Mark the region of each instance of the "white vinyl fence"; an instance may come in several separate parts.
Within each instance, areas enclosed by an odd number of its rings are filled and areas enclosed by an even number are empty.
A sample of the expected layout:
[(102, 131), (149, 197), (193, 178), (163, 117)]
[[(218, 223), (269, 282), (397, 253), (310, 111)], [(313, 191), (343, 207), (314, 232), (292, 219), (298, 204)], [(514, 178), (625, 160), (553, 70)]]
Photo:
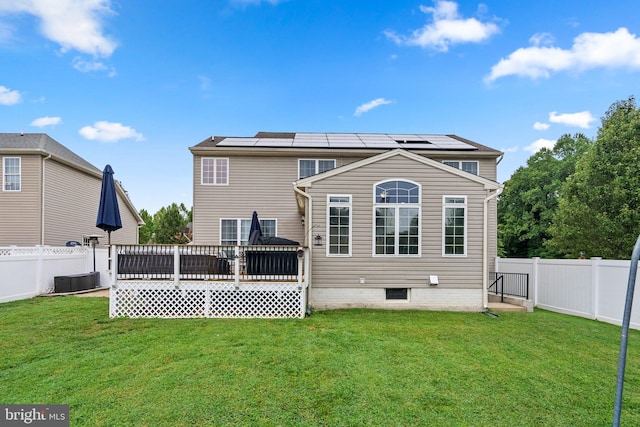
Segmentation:
[[(621, 326), (624, 309), (631, 261), (621, 260), (603, 260), (599, 258), (567, 260), (496, 258), (496, 271), (504, 273), (529, 273), (530, 295), (535, 307), (549, 310), (603, 321)], [(640, 329), (640, 281), (638, 279), (634, 296), (630, 327), (636, 329)]]
[[(54, 276), (81, 274), (93, 271), (93, 250), (88, 247), (59, 247), (37, 246), (35, 247), (0, 247), (0, 302), (4, 302), (29, 298), (40, 295), (54, 292)], [(100, 272), (102, 286), (108, 286), (109, 277), (107, 267), (107, 250), (98, 247), (95, 251), (96, 257), (96, 271)]]

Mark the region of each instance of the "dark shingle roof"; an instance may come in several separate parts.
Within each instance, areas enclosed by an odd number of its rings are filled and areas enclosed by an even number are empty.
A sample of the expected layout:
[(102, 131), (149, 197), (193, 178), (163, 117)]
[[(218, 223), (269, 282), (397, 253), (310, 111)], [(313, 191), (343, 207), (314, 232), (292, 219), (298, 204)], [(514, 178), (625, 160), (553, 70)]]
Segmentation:
[(87, 169), (101, 173), (100, 170), (46, 134), (40, 133), (0, 133), (0, 150), (7, 149), (42, 152), (50, 154)]

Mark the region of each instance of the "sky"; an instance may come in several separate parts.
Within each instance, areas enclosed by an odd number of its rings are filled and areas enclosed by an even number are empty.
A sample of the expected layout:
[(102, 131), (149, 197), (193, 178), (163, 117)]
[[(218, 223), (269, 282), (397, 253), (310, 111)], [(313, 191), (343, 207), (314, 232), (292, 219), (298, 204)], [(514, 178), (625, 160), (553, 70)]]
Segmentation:
[(551, 148), (560, 135), (580, 133), (595, 139), (603, 115), (614, 102), (640, 95), (640, 2), (636, 0), (540, 0), (533, 2), (506, 0), (471, 1), (295, 0), (0, 0), (0, 132), (46, 133), (100, 169), (110, 163), (136, 208), (154, 212), (174, 202), (192, 206), (192, 156), (188, 148), (212, 136), (252, 136), (260, 131), (455, 134), (505, 152), (498, 169), (498, 181), (503, 182), (534, 153), (543, 147)]

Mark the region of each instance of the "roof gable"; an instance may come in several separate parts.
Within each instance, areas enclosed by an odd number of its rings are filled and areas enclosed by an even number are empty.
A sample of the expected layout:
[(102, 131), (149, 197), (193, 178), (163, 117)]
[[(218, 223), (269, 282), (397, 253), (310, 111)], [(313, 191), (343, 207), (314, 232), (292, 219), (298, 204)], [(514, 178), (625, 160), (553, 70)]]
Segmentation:
[(50, 154), (75, 165), (89, 170), (93, 172), (97, 172), (101, 173), (101, 171), (91, 164), (46, 134), (38, 133), (0, 133), (0, 149), (32, 151)]
[(297, 187), (302, 188), (310, 187), (315, 182), (348, 172), (355, 169), (378, 162), (382, 160), (397, 156), (401, 156), (419, 162), (423, 164), (463, 178), (484, 185), (485, 189), (497, 189), (503, 187), (499, 183), (461, 170), (444, 164), (438, 161), (401, 149), (395, 149), (342, 166), (322, 173), (298, 180), (293, 184)]

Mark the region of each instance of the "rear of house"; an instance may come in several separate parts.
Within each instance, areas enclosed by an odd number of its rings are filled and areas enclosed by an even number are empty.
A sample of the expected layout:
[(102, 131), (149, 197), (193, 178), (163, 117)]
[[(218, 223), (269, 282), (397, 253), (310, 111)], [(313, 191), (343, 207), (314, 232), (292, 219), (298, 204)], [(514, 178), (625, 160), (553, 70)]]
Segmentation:
[(497, 161), (500, 152), (455, 136), (431, 135), (260, 133), (252, 138), (210, 138), (191, 148), (194, 158), (194, 199), (193, 212), (194, 244), (246, 244), (252, 211), (258, 212), (266, 234), (289, 238), (310, 248), (309, 304), (316, 308), (357, 307), (408, 308), (475, 311), (485, 309), (486, 278), (496, 253), (496, 197), (501, 187), (495, 182)]

